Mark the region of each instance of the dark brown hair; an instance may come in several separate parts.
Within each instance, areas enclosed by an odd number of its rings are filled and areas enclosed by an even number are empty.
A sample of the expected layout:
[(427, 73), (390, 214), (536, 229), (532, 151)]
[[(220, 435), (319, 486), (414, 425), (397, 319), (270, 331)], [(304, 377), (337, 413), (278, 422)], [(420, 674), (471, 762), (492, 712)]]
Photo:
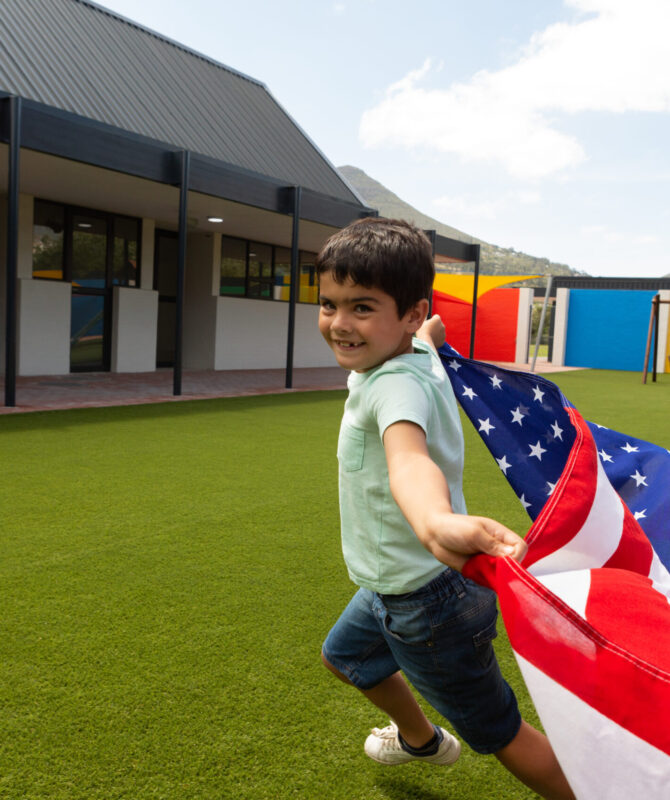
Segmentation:
[(434, 263), (431, 245), (425, 233), (413, 225), (403, 220), (368, 217), (352, 223), (329, 238), (316, 258), (315, 264), (318, 276), (328, 271), (337, 283), (343, 284), (348, 280), (367, 288), (379, 288), (395, 299), (399, 318), (421, 299), (430, 298), (434, 277)]

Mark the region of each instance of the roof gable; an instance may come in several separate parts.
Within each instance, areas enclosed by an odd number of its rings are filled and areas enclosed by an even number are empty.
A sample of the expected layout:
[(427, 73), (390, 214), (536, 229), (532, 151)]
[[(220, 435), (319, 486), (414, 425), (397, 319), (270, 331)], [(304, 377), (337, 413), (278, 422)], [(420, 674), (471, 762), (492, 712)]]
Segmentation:
[(170, 144), (337, 198), (356, 203), (361, 202), (322, 153), (274, 99), (265, 85), (86, 0), (2, 0), (0, 7), (0, 89)]

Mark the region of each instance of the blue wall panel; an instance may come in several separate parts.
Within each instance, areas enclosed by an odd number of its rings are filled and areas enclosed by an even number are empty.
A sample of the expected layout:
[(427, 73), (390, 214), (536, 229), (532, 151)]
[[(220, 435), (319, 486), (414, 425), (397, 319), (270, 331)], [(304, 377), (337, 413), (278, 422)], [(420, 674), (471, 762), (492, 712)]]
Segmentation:
[(656, 291), (594, 290), (579, 290), (571, 289), (569, 299), (565, 365), (607, 369), (641, 371), (644, 365), (644, 355), (652, 301)]

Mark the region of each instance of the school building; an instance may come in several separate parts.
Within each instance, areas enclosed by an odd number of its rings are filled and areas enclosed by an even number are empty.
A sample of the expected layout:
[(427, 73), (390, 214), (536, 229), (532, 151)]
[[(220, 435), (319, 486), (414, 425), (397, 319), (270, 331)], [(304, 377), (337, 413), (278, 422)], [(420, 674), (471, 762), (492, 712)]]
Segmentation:
[[(0, 370), (5, 376), (6, 405), (12, 405), (16, 376), (61, 375), (76, 371), (146, 372), (171, 365), (179, 395), (182, 369), (203, 370), (286, 368), (289, 387), (292, 367), (332, 366), (332, 355), (315, 334), (317, 311), (313, 257), (328, 236), (355, 219), (374, 214), (262, 83), (86, 0), (2, 0), (0, 14)], [(452, 260), (473, 260), (474, 247), (433, 235), (435, 251)]]

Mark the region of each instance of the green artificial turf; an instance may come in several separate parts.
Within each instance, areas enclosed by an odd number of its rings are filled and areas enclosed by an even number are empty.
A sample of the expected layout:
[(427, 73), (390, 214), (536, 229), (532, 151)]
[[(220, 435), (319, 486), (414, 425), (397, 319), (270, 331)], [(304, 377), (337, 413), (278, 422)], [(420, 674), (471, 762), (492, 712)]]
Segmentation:
[[(455, 768), (439, 769), (417, 764), (395, 769), (383, 768), (364, 757), (361, 745), (370, 727), (387, 722), (354, 691), (336, 680), (319, 665), (320, 642), (352, 592), (339, 549), (335, 448), (344, 392), (326, 392), (4, 416), (0, 420), (2, 534), (0, 538), (2, 609), (0, 616), (0, 797), (15, 800), (187, 798), (362, 800), (521, 799), (533, 797), (490, 757), (477, 756), (466, 749)], [(664, 414), (670, 382), (633, 388), (634, 402), (627, 400), (626, 373), (584, 372), (556, 376), (573, 403), (587, 405), (585, 417), (670, 445), (670, 425)], [(521, 532), (529, 525), (520, 505), (472, 430), (466, 427), (468, 456), (466, 480), (471, 511), (495, 516)], [(525, 715), (536, 721), (501, 626), (497, 646), (503, 670), (517, 692)]]

